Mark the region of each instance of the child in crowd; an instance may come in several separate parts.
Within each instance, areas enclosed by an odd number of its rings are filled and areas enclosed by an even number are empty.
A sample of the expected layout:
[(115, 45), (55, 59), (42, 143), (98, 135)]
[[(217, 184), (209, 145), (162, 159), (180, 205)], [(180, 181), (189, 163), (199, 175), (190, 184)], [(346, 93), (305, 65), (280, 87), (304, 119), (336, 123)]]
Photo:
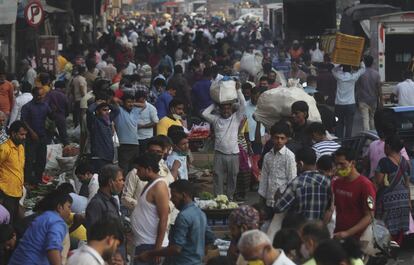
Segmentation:
[(285, 146), (288, 141), (290, 132), (288, 125), (284, 123), (278, 123), (273, 125), (270, 131), (274, 146), (265, 156), (263, 161), (262, 176), (259, 184), (259, 188), (258, 192), (267, 207), (274, 207), (275, 199), (279, 194), (279, 196), (284, 192), (289, 181), (290, 181), (297, 176), (297, 168), (294, 153)]
[(170, 169), (173, 176), (175, 180), (179, 179), (183, 179), (188, 180), (188, 168), (187, 159), (189, 148), (189, 144), (188, 135), (182, 131), (177, 130), (172, 132), (169, 136), (173, 144), (173, 151), (168, 157), (166, 161), (168, 166)]

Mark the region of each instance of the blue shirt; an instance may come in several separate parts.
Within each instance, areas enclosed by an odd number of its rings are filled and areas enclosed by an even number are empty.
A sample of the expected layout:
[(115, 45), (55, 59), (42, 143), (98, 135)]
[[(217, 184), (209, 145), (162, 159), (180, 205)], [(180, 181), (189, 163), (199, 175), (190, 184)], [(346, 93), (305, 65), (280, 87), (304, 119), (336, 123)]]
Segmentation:
[(203, 258), (205, 254), (205, 245), (213, 243), (215, 238), (214, 235), (207, 224), (207, 219), (205, 213), (192, 202), (183, 207), (180, 211), (176, 219), (174, 227), (172, 229), (170, 244), (180, 246), (181, 248), (181, 253), (177, 256), (171, 257), (171, 264), (182, 265), (203, 265)]
[(111, 106), (111, 110), (108, 121), (102, 117), (98, 117), (95, 112), (97, 106), (95, 102), (88, 108), (87, 117), (87, 124), (90, 135), (91, 143), (91, 153), (93, 157), (98, 158), (109, 161), (112, 161), (114, 157), (114, 148), (112, 127), (111, 123), (116, 117), (119, 113), (119, 108)]
[[(157, 124), (159, 121), (156, 108), (151, 104), (147, 102), (146, 103), (146, 108), (142, 109), (143, 108), (138, 108), (139, 110), (139, 116), (138, 121), (139, 125), (145, 125), (151, 123)], [(154, 136), (154, 128), (139, 128), (138, 131), (138, 139), (141, 140), (148, 139)]]
[(158, 118), (161, 119), (166, 116), (167, 116), (169, 108), (169, 104), (173, 98), (170, 93), (169, 93), (166, 91), (159, 96), (155, 104), (156, 109), (157, 109)]
[(120, 111), (119, 115), (115, 119), (116, 129), (120, 144), (129, 144), (138, 145), (138, 128), (139, 114), (140, 110), (134, 106), (129, 113), (124, 107), (120, 107)]
[(210, 92), (211, 80), (205, 79), (198, 81), (193, 85), (192, 89), (193, 105), (195, 109), (199, 112), (200, 112), (205, 109), (213, 103), (212, 98), (211, 100)]
[(65, 222), (61, 216), (55, 211), (47, 211), (42, 214), (34, 219), (34, 220), (24, 234), (12, 256), (9, 262), (9, 265), (20, 265), (24, 264), (41, 265), (46, 265), (50, 264), (47, 257), (47, 252), (50, 250), (55, 250), (62, 251), (63, 247), (62, 247), (64, 238), (68, 230)]
[(49, 106), (46, 102), (36, 102), (34, 99), (23, 106), (21, 112), (21, 119), (29, 125), (40, 138), (46, 136), (46, 130), (45, 125), (47, 117), (51, 114), (51, 110)]

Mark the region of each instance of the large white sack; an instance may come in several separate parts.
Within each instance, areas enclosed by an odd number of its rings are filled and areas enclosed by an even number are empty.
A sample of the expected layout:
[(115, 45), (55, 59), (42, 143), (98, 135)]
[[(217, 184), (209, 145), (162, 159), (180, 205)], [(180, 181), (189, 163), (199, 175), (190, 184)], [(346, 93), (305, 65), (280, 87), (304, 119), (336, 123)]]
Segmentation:
[(237, 100), (236, 82), (233, 80), (229, 80), (225, 81), (221, 79), (221, 80), (214, 80), (210, 87), (210, 95), (214, 102), (219, 104), (233, 102)]
[(259, 72), (263, 69), (262, 65), (263, 57), (261, 53), (257, 51), (252, 52), (254, 53), (249, 53), (245, 52), (242, 57), (240, 63), (240, 70), (248, 72), (252, 76), (256, 77)]
[(309, 115), (308, 122), (321, 122), (320, 114), (317, 108), (315, 99), (304, 91), (302, 87), (294, 86), (292, 87), (280, 87), (266, 91), (259, 97), (257, 105), (257, 109), (254, 115), (255, 119), (265, 125), (265, 127), (269, 128), (283, 117), (287, 117), (291, 115), (291, 106), (294, 102), (299, 101), (305, 101), (309, 106)]

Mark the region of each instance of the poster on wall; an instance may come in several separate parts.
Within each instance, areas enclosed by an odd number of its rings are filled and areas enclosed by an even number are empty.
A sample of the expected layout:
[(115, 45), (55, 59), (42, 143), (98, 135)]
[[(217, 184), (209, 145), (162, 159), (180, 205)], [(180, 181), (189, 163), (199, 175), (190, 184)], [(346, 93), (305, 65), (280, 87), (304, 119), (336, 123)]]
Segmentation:
[(56, 69), (56, 65), (58, 52), (58, 36), (40, 36), (38, 40), (38, 50), (37, 52), (38, 64), (48, 71), (55, 73)]

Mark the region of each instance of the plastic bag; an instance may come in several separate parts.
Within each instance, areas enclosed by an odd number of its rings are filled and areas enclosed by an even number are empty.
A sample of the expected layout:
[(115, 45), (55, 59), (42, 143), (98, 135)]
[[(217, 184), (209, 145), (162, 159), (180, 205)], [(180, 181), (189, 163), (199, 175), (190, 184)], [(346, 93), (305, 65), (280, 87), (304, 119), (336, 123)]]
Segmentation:
[(57, 170), (59, 169), (59, 165), (57, 160), (55, 159), (59, 156), (62, 156), (62, 151), (63, 149), (61, 144), (53, 144), (51, 145), (47, 145), (47, 149), (46, 162), (45, 170), (49, 171), (53, 170)]
[(375, 256), (383, 252), (386, 252), (383, 254), (388, 254), (390, 246), (391, 239), (391, 235), (383, 222), (373, 218), (372, 222), (366, 229), (360, 238), (361, 245), (361, 249), (364, 254), (371, 256)]
[(220, 79), (222, 80), (217, 80), (212, 82), (210, 89), (210, 94), (213, 101), (219, 104), (228, 103), (232, 103), (236, 101), (238, 97), (237, 95), (236, 86), (236, 82), (233, 80), (226, 80)]
[(289, 117), (291, 114), (291, 107), (294, 102), (299, 101), (305, 101), (309, 107), (309, 114), (308, 123), (321, 121), (321, 117), (314, 98), (306, 93), (302, 87), (296, 82), (292, 80), (289, 80), (287, 85), (291, 87), (281, 87), (276, 89), (272, 89), (262, 93), (258, 100), (257, 108), (254, 114), (255, 119), (263, 124), (268, 128), (269, 128), (283, 117)]
[(250, 75), (255, 76), (263, 69), (262, 64), (263, 59), (263, 55), (258, 51), (254, 51), (253, 53), (249, 53), (245, 52), (242, 57), (240, 63), (240, 70), (248, 72)]

